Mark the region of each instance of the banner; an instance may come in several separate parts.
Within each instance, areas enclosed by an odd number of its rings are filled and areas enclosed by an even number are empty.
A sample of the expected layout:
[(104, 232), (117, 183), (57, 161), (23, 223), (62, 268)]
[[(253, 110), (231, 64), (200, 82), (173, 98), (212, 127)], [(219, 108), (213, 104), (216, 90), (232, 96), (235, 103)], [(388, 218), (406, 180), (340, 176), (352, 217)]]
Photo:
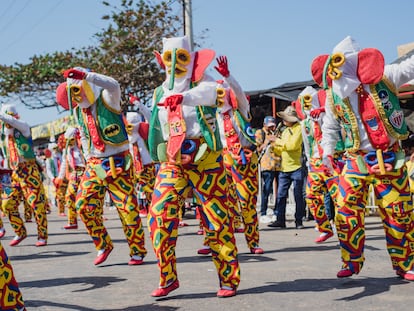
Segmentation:
[(66, 116), (48, 123), (42, 124), (31, 128), (32, 138), (34, 140), (44, 138), (49, 138), (49, 137), (58, 135), (66, 131), (66, 129), (70, 126), (76, 127), (76, 123), (74, 119), (74, 116)]

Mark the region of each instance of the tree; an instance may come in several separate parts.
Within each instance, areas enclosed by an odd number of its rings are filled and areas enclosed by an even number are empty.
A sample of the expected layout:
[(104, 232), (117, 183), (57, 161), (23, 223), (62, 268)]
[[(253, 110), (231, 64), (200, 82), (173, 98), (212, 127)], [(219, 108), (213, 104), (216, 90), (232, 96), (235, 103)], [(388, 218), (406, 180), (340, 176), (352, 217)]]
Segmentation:
[(0, 95), (11, 98), (18, 98), (23, 104), (32, 109), (38, 109), (55, 106), (55, 90), (59, 83), (63, 82), (62, 71), (75, 66), (84, 67), (111, 76), (119, 81), (122, 91), (123, 105), (128, 104), (128, 94), (132, 93), (146, 102), (151, 96), (151, 91), (163, 81), (165, 77), (158, 65), (153, 54), (153, 50), (160, 50), (162, 46), (161, 38), (165, 37), (178, 36), (181, 25), (180, 18), (172, 12), (171, 4), (163, 1), (158, 4), (154, 4), (149, 0), (119, 0), (119, 7), (103, 0), (102, 5), (108, 6), (111, 13), (101, 18), (108, 20), (108, 28), (95, 35), (98, 40), (98, 46), (91, 46), (64, 52), (58, 52), (30, 58), (31, 63), (25, 65), (17, 63), (11, 66), (0, 66)]

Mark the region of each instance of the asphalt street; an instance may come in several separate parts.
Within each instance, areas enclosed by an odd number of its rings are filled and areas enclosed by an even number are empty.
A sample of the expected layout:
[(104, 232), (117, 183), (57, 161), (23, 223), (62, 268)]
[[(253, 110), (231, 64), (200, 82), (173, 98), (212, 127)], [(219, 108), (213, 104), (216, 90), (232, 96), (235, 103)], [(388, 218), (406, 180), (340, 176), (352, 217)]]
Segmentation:
[(190, 213), (185, 220), (188, 226), (180, 227), (176, 253), (180, 287), (166, 298), (156, 299), (149, 295), (158, 285), (158, 270), (155, 257), (150, 243), (145, 218), (144, 222), (148, 253), (143, 266), (128, 266), (129, 254), (116, 211), (107, 208), (104, 213), (108, 219), (105, 224), (114, 242), (115, 249), (101, 266), (92, 265), (96, 254), (93, 244), (82, 223), (78, 230), (65, 231), (62, 227), (66, 224), (66, 218), (58, 216), (55, 210), (49, 216), (49, 238), (47, 247), (36, 248), (36, 223), (27, 223), (29, 236), (19, 245), (13, 248), (8, 245), (13, 236), (10, 224), (4, 219), (7, 232), (2, 242), (10, 258), (28, 311), (42, 310), (115, 311), (152, 310), (170, 311), (179, 310), (239, 310), (392, 310), (412, 310), (414, 303), (414, 284), (398, 278), (393, 272), (385, 246), (384, 233), (378, 216), (370, 216), (366, 218), (367, 237), (365, 251), (366, 262), (360, 274), (346, 279), (336, 279), (336, 273), (341, 265), (337, 238), (333, 237), (322, 244), (315, 244), (314, 239), (318, 236), (312, 221), (304, 222), (305, 229), (297, 230), (291, 221), (286, 229), (271, 229), (261, 223), (261, 246), (266, 252), (262, 255), (250, 254), (242, 233), (236, 233), (241, 269), (241, 283), (236, 297), (223, 299), (217, 298), (218, 277), (210, 256), (197, 255), (196, 251), (202, 244), (202, 236), (197, 235), (198, 222)]

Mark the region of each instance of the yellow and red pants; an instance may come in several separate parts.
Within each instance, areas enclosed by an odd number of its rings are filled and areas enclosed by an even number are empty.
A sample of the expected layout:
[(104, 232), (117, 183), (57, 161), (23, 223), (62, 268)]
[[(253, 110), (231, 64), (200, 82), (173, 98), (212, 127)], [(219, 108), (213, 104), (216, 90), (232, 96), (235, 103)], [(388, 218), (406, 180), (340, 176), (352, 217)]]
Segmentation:
[[(232, 186), (229, 186), (229, 199), (231, 207), (230, 210), (232, 218), (237, 216), (239, 214), (237, 210), (240, 208), (241, 214), (241, 220), (243, 220), (245, 237), (247, 244), (250, 249), (259, 247), (259, 227), (257, 213), (256, 209), (258, 189), (258, 173), (257, 156), (254, 152), (247, 165), (236, 165), (231, 156), (228, 152), (225, 152), (223, 157), (226, 170), (229, 177), (229, 181)], [(236, 222), (235, 227), (238, 226)]]
[(67, 208), (68, 222), (69, 225), (77, 225), (77, 216), (76, 205), (75, 207), (77, 193), (81, 177), (83, 174), (85, 169), (82, 167), (78, 167), (70, 173), (67, 180), (65, 188), (64, 200)]
[(160, 271), (159, 286), (166, 287), (177, 279), (176, 258), (175, 251), (178, 234), (179, 216), (179, 211), (184, 205), (189, 192), (191, 189), (201, 205), (199, 210), (201, 219), (212, 254), (212, 259), (218, 272), (220, 287), (226, 286), (235, 289), (239, 286), (240, 278), (240, 271), (234, 235), (228, 215), (226, 174), (223, 163), (221, 152), (206, 151), (200, 160), (183, 165), (166, 162), (162, 162), (157, 175), (149, 213), (148, 222), (154, 250), (157, 257)]
[(325, 205), (325, 195), (328, 190), (333, 202), (333, 208), (337, 209), (338, 180), (338, 176), (327, 173), (327, 170), (321, 159), (312, 158), (309, 162), (310, 166), (308, 171), (306, 189), (306, 202), (317, 225), (319, 232), (324, 233), (332, 233), (332, 228)]
[(48, 236), (47, 226), (46, 203), (45, 193), (39, 169), (35, 161), (27, 161), (19, 164), (18, 168), (11, 174), (11, 186), (4, 190), (3, 193), (2, 208), (8, 216), (11, 225), (16, 234), (21, 237), (27, 235), (26, 229), (18, 209), (21, 201), (21, 194), (23, 194), (23, 198), (33, 211), (37, 225), (38, 239), (47, 240)]
[(154, 187), (155, 182), (156, 168), (154, 163), (152, 163), (143, 166), (142, 170), (136, 173), (136, 178), (137, 186), (141, 187), (141, 188), (144, 192), (147, 200), (150, 202)]
[(92, 158), (87, 161), (85, 171), (80, 181), (75, 205), (78, 213), (94, 243), (97, 250), (112, 248), (113, 244), (111, 239), (103, 223), (103, 209), (105, 194), (107, 190), (118, 212), (126, 239), (130, 249), (130, 256), (136, 255), (144, 258), (147, 252), (145, 248), (144, 233), (141, 220), (139, 216), (137, 197), (135, 190), (133, 166), (126, 167), (127, 163), (132, 163), (129, 152), (113, 156), (116, 162), (123, 164), (116, 167), (116, 175), (114, 176), (109, 166), (109, 158)]
[(4, 311), (8, 311), (25, 310), (24, 302), (17, 282), (14, 276), (13, 268), (5, 251), (0, 241), (0, 310)]
[(355, 271), (361, 269), (364, 261), (364, 245), (365, 241), (364, 210), (367, 204), (369, 193), (369, 186), (372, 185), (385, 233), (388, 252), (390, 256), (393, 269), (407, 271), (413, 269), (414, 249), (414, 224), (413, 207), (406, 167), (405, 165), (398, 169), (393, 170), (383, 175), (364, 172), (358, 167), (357, 157), (349, 157), (343, 171), (339, 178), (338, 206), (339, 206), (335, 220), (340, 245), (343, 267)]
[(58, 208), (58, 213), (61, 214), (65, 213), (65, 206), (67, 205), (66, 196), (68, 184), (69, 183), (68, 179), (64, 178), (63, 179), (56, 189), (55, 195), (57, 208)]

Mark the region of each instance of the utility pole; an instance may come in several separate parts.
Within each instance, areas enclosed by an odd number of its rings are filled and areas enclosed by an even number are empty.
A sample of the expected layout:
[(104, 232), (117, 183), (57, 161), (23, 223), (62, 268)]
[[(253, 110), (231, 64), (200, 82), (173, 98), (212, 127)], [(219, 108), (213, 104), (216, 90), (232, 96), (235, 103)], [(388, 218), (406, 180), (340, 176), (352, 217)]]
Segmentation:
[(183, 15), (184, 35), (185, 35), (189, 38), (190, 46), (190, 47), (193, 52), (194, 48), (193, 36), (192, 15), (192, 7), (191, 0), (182, 0), (183, 8)]

